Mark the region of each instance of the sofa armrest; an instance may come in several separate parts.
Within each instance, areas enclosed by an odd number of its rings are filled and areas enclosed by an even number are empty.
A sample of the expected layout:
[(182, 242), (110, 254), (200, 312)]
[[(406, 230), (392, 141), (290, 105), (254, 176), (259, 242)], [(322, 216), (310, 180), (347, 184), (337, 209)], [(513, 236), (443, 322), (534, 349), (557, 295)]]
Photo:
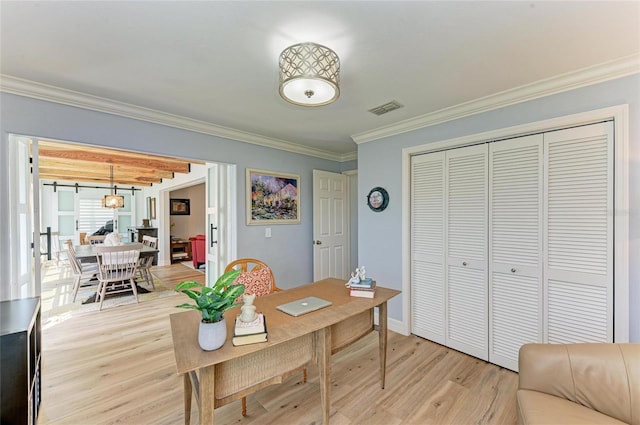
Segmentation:
[(571, 366), (566, 346), (561, 344), (526, 344), (521, 347), (519, 354), (519, 389), (534, 390), (566, 399), (575, 402), (575, 391), (573, 379), (571, 372)]
[(640, 344), (626, 344), (587, 343), (583, 344), (527, 344), (522, 346), (519, 355), (519, 389), (537, 391), (566, 399), (627, 423), (640, 424), (640, 413), (636, 397), (640, 394), (639, 382), (640, 366)]

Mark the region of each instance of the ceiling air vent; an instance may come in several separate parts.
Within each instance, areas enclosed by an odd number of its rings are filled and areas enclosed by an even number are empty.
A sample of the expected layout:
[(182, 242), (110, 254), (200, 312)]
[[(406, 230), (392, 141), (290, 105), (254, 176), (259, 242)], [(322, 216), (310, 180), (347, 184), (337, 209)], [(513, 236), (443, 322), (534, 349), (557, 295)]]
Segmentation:
[(403, 107), (404, 106), (394, 100), (382, 105), (373, 108), (368, 111), (379, 116)]

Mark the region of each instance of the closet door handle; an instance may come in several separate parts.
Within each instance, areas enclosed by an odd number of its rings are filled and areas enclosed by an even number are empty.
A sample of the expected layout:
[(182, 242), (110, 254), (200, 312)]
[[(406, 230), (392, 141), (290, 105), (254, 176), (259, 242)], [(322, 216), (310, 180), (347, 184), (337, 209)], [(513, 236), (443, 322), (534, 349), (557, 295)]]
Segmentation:
[(467, 262), (466, 261), (462, 263), (463, 266), (467, 266)]
[(517, 272), (516, 271), (516, 268), (511, 268), (510, 272), (511, 271), (513, 273)]

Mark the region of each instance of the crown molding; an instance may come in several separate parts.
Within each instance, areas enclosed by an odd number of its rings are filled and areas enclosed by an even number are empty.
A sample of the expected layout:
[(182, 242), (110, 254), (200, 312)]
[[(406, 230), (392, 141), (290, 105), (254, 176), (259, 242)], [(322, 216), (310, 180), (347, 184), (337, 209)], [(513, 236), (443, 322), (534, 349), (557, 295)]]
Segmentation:
[(264, 136), (234, 129), (134, 105), (31, 81), (0, 73), (0, 91), (8, 93), (66, 105), (115, 115), (158, 124), (247, 143), (314, 157), (340, 162), (344, 162), (357, 158), (357, 152), (351, 152), (344, 154), (340, 154), (304, 146), (288, 141)]
[(352, 135), (352, 139), (358, 144), (364, 143), (435, 125), (473, 115), (575, 89), (623, 77), (635, 74), (640, 72), (640, 54), (634, 54), (611, 61), (545, 79), (450, 107), (372, 130)]

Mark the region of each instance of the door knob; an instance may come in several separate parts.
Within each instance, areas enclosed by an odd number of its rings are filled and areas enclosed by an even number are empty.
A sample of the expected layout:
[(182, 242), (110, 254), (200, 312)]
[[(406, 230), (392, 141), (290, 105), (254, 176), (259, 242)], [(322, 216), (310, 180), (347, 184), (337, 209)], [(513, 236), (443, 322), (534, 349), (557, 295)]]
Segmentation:
[(511, 271), (513, 273), (517, 272), (516, 271), (516, 268), (511, 268), (510, 272)]
[(319, 245), (323, 244), (322, 243), (319, 239), (318, 241), (314, 241), (314, 244)]
[(463, 262), (462, 264), (463, 266), (467, 266), (467, 262)]

